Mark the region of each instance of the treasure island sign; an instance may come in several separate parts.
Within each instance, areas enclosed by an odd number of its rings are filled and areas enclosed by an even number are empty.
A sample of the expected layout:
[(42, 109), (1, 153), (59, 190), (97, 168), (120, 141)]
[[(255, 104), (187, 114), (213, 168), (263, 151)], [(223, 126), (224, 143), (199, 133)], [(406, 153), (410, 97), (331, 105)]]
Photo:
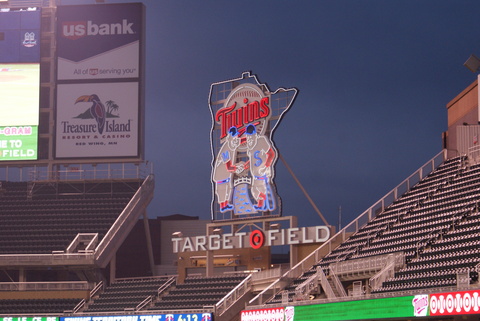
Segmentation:
[(281, 215), (280, 199), (276, 192), (274, 181), (275, 172), (274, 167), (278, 157), (278, 153), (272, 140), (273, 133), (285, 112), (290, 108), (297, 94), (298, 90), (279, 88), (274, 93), (270, 91), (266, 84), (259, 83), (255, 75), (245, 72), (240, 78), (212, 84), (209, 99), (209, 104), (212, 115), (211, 144), (212, 148), (212, 192), (213, 196), (212, 207), (212, 220), (231, 219), (241, 216), (254, 217), (268, 215)]

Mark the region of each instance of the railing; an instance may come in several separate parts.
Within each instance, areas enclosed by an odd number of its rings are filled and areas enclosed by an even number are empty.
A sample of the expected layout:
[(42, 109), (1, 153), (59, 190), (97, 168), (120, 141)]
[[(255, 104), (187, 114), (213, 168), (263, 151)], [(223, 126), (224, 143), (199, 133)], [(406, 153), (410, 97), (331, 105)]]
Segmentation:
[(142, 309), (153, 301), (154, 297), (152, 294), (151, 296), (149, 296), (140, 303), (138, 304), (134, 310), (137, 311), (142, 310)]
[(321, 284), (323, 289), (324, 290), (327, 297), (328, 298), (335, 298), (336, 296), (326, 276), (323, 271), (323, 270), (319, 265), (317, 268), (317, 273)]
[(176, 276), (173, 276), (165, 282), (158, 290), (157, 293), (157, 297), (161, 297), (160, 296), (164, 291), (170, 287), (172, 283), (176, 282), (177, 278)]
[(384, 268), (378, 273), (371, 278), (369, 279), (369, 283), (370, 287), (372, 290), (376, 290), (381, 287), (381, 286), (385, 281), (388, 278), (393, 277), (395, 269), (395, 263), (396, 261), (394, 256), (393, 255), (388, 258)]
[(10, 254), (0, 255), (0, 266), (29, 266), (38, 264), (55, 266), (62, 265), (77, 265), (94, 264), (94, 253), (64, 253), (64, 251), (55, 251), (51, 254)]
[(239, 284), (233, 289), (223, 298), (215, 305), (215, 310), (218, 316), (222, 315), (226, 311), (227, 311), (229, 307), (250, 290), (251, 286), (252, 279), (252, 275), (249, 275)]
[(34, 181), (63, 180), (78, 180), (101, 179), (144, 179), (153, 173), (153, 163), (149, 162), (136, 162), (134, 163), (110, 163), (88, 164), (69, 164), (68, 166), (58, 165), (53, 165), (57, 167), (55, 170), (50, 169), (47, 164), (43, 165), (23, 166), (24, 167), (5, 165), (7, 166), (0, 166), (0, 180), (11, 181)]
[[(332, 270), (331, 266), (329, 267), (330, 271), (330, 276), (334, 284), (336, 289), (338, 292), (340, 296), (346, 296), (347, 294), (340, 280), (333, 269)], [(318, 270), (318, 267), (317, 268)]]
[(350, 260), (341, 262), (333, 263), (330, 266), (334, 273), (338, 275), (350, 274), (367, 271), (365, 270), (377, 271), (381, 270), (392, 257), (396, 266), (400, 266), (404, 264), (404, 252), (397, 252), (395, 253), (387, 254), (383, 255), (373, 256), (367, 258), (355, 259)]
[(273, 278), (278, 278), (282, 275), (282, 271), (283, 271), (281, 267), (278, 267), (278, 268), (263, 270), (252, 274), (252, 280), (253, 282), (257, 281), (262, 280)]
[[(106, 250), (107, 249), (115, 237), (123, 237), (118, 232), (122, 229), (127, 229), (137, 221), (138, 217), (141, 213), (139, 206), (147, 206), (153, 196), (154, 182), (153, 175), (149, 175), (144, 181), (141, 187), (137, 191), (112, 226), (109, 231), (104, 237), (96, 249), (96, 260), (101, 267), (103, 263), (109, 260), (104, 256), (113, 254)], [(137, 215), (130, 215), (137, 210)]]
[(388, 206), (409, 190), (422, 179), (433, 171), (444, 162), (447, 156), (446, 150), (443, 150), (436, 155), (393, 189), (349, 224), (314, 251), (282, 276), (261, 292), (256, 297), (249, 301), (251, 305), (256, 304), (261, 305), (272, 297), (271, 291), (275, 292), (284, 288), (281, 284), (281, 280), (286, 278), (291, 279), (297, 278), (319, 261), (326, 254), (331, 252), (334, 248), (348, 239), (352, 235), (374, 218), (377, 214), (381, 212)]
[(0, 282), (0, 291), (55, 291), (59, 290), (63, 291), (76, 290), (90, 290), (92, 287), (92, 285), (86, 281), (70, 281), (68, 282)]

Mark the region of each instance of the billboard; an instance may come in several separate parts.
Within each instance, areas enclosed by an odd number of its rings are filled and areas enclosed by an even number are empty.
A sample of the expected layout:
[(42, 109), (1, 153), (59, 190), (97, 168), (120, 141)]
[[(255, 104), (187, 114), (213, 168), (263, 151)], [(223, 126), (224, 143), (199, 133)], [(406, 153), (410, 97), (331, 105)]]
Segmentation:
[(15, 316), (11, 317), (7, 316), (8, 317), (0, 317), (0, 321), (59, 321), (59, 317), (53, 317), (35, 316), (27, 316), (29, 317), (21, 316)]
[(139, 126), (138, 103), (138, 83), (122, 82), (120, 83), (106, 83), (94, 84), (90, 83), (72, 84), (58, 84), (57, 89), (57, 101), (56, 152), (57, 157), (101, 157), (116, 157), (129, 156), (134, 157), (138, 155)]
[(58, 22), (57, 27), (57, 80), (110, 79), (138, 78), (140, 74), (140, 62), (143, 31), (143, 5), (139, 3), (132, 3), (128, 4), (81, 5), (69, 6), (59, 6), (57, 13)]
[(278, 156), (278, 152), (273, 141), (273, 133), (286, 111), (291, 107), (298, 91), (294, 88), (287, 89), (280, 88), (273, 92), (269, 90), (268, 86), (259, 82), (256, 76), (246, 72), (240, 78), (211, 84), (209, 99), (209, 105), (212, 117), (211, 141), (212, 157), (212, 173), (211, 177), (213, 193), (212, 208), (212, 219), (228, 219), (246, 216), (281, 215), (280, 199), (277, 193), (274, 182), (275, 174), (275, 166)]
[(56, 109), (55, 158), (59, 159), (72, 158), (140, 158), (143, 154), (143, 81), (144, 75), (142, 70), (144, 46), (144, 5), (139, 3), (115, 4), (59, 6), (57, 12), (57, 86)]
[(241, 321), (311, 321), (320, 319), (326, 321), (361, 320), (386, 319), (395, 318), (410, 318), (427, 316), (428, 299), (428, 295), (419, 295), (415, 296), (395, 297), (366, 300), (349, 301), (307, 305), (291, 306), (284, 307), (284, 310), (272, 311), (273, 309), (248, 310), (242, 311), (241, 317)]
[(64, 317), (60, 317), (60, 321), (123, 321), (212, 321), (212, 313), (192, 313), (172, 314), (168, 313), (168, 314), (137, 315), (118, 315), (110, 316), (106, 315), (98, 316), (82, 316)]
[(37, 160), (39, 109), (40, 77), (40, 32), (41, 10), (35, 10), (31, 11), (12, 11), (0, 12), (0, 97), (2, 97), (0, 117), (0, 161), (9, 160)]

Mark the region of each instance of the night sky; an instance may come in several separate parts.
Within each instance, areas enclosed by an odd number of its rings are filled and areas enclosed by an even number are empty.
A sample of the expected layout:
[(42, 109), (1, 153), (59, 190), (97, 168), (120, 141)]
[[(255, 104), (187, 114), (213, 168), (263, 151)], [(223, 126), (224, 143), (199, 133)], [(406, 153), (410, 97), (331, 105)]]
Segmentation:
[[(477, 77), (462, 65), (472, 53), (480, 55), (480, 1), (398, 1), (244, 0), (240, 1), (202, 0), (143, 0), (147, 10), (146, 67), (146, 159), (154, 163), (156, 187), (155, 197), (147, 210), (150, 217), (164, 216), (178, 213), (209, 220), (212, 193), (210, 137), (211, 117), (207, 100), (211, 83), (240, 77), (243, 72), (250, 71), (273, 91), (280, 87), (296, 87), (299, 91), (296, 101), (277, 128), (274, 137), (275, 145), (318, 207), (331, 225), (337, 225), (340, 205), (343, 226), (360, 214), (434, 156), (442, 150), (441, 133), (447, 130), (447, 104)], [(276, 186), (282, 200), (283, 216), (298, 215), (300, 226), (324, 225), (282, 163), (276, 165)], [(93, 4), (94, 0), (62, 0), (62, 4)], [(106, 3), (135, 2), (106, 0)]]

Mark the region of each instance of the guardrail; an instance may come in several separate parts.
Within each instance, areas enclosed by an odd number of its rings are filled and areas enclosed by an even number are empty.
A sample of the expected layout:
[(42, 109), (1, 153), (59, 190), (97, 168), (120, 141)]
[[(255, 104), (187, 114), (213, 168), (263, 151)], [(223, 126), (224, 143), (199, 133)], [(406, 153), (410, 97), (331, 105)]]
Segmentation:
[(249, 305), (261, 305), (272, 297), (276, 293), (284, 288), (281, 284), (281, 279), (293, 279), (297, 278), (303, 273), (309, 269), (321, 259), (326, 253), (330, 253), (334, 248), (348, 239), (352, 235), (365, 225), (388, 206), (409, 190), (422, 179), (432, 172), (446, 160), (447, 154), (446, 150), (443, 150), (436, 155), (384, 196), (336, 234), (278, 279), (256, 296), (256, 297), (249, 301)]
[(113, 179), (144, 179), (153, 173), (153, 163), (149, 162), (127, 162), (123, 163), (103, 163), (73, 164), (65, 165), (55, 164), (53, 170), (48, 164), (44, 164), (29, 166), (8, 165), (0, 166), (0, 180), (11, 181), (31, 181), (68, 180)]
[(73, 290), (90, 290), (92, 287), (92, 285), (86, 281), (71, 281), (69, 282), (0, 282), (0, 291), (53, 291), (60, 290), (64, 291)]
[(0, 266), (30, 266), (35, 264), (56, 266), (61, 265), (94, 265), (94, 253), (65, 253), (62, 251), (56, 251), (55, 253), (49, 254), (15, 254), (17, 255), (8, 254), (0, 255)]
[[(95, 260), (101, 267), (109, 261), (107, 256), (113, 254), (106, 250), (111, 246), (115, 238), (120, 238), (125, 236), (119, 235), (119, 231), (123, 229), (128, 229), (135, 224), (142, 211), (141, 207), (149, 204), (150, 200), (153, 196), (154, 184), (154, 180), (153, 175), (149, 175), (124, 209), (112, 226), (108, 232), (103, 238), (96, 249), (96, 253)], [(132, 213), (136, 213), (136, 215), (132, 215)]]
[(252, 275), (250, 274), (239, 284), (233, 289), (223, 298), (215, 305), (215, 310), (218, 316), (222, 315), (233, 303), (234, 303), (241, 297), (251, 289)]

